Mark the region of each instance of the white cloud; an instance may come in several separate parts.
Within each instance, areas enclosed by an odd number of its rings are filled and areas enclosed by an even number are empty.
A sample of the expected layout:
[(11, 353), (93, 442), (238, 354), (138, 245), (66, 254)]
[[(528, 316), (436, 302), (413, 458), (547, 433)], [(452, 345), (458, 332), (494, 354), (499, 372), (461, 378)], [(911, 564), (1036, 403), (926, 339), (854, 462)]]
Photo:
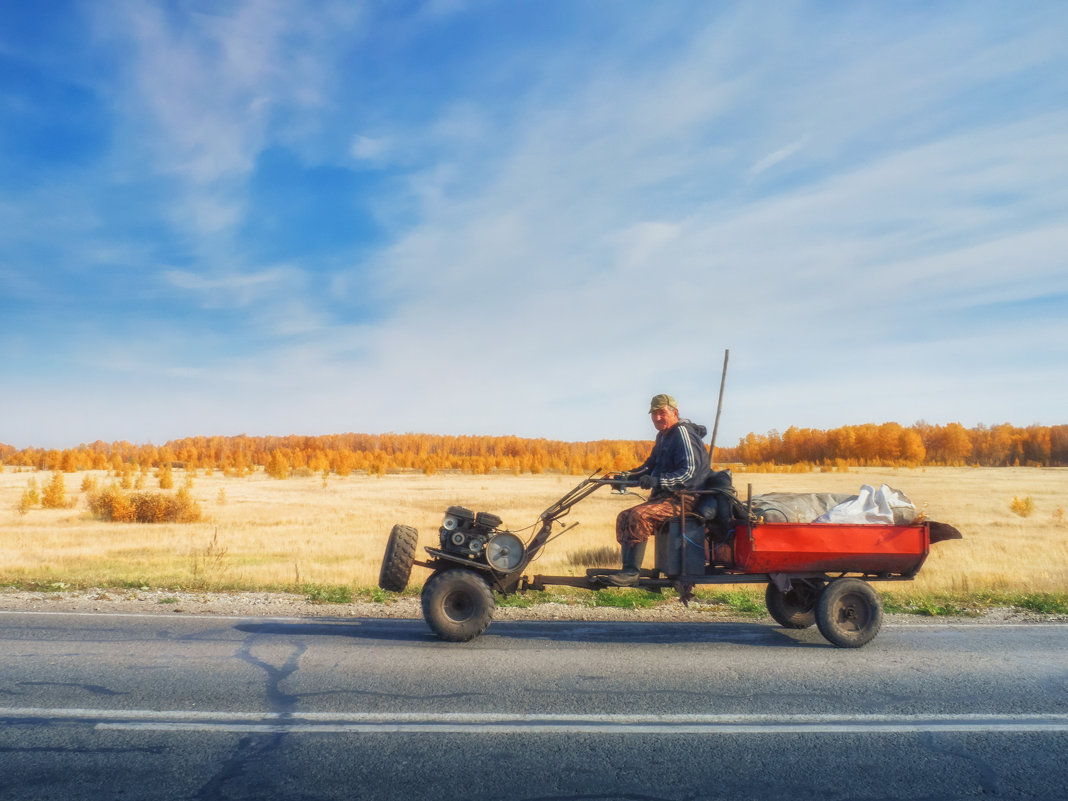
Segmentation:
[(383, 137), (372, 137), (361, 135), (353, 137), (350, 149), (351, 154), (356, 160), (372, 162), (376, 164), (384, 162), (388, 158), (390, 151), (390, 141)]
[(300, 270), (290, 266), (278, 265), (254, 272), (217, 274), (202, 274), (185, 270), (171, 269), (161, 272), (162, 285), (191, 293), (202, 309), (233, 309), (245, 311), (249, 324), (273, 335), (287, 335), (320, 330), (325, 323), (321, 315), (308, 310), (302, 298), (305, 293), (307, 278)]
[(684, 233), (682, 224), (653, 221), (641, 221), (629, 225), (615, 235), (609, 234), (607, 238), (615, 245), (614, 261), (618, 266), (619, 273), (625, 276), (638, 276), (644, 271), (666, 273), (670, 273), (671, 269), (660, 262), (667, 254), (668, 247), (677, 242)]
[(164, 279), (175, 287), (201, 292), (223, 292), (239, 295), (243, 295), (277, 285), (291, 275), (291, 271), (283, 268), (274, 268), (254, 274), (235, 274), (212, 277), (208, 277), (188, 271), (180, 270), (169, 270), (163, 273)]
[(762, 173), (788, 159), (803, 149), (807, 143), (807, 139), (799, 139), (786, 146), (768, 154), (759, 160), (750, 168), (750, 172), (755, 175)]

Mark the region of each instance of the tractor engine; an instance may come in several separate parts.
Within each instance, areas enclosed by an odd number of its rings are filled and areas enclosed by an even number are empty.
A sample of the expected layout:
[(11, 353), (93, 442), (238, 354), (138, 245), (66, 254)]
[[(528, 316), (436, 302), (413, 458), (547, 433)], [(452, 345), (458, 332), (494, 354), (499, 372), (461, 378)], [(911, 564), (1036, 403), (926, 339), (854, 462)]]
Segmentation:
[(494, 514), (483, 512), (475, 513), (461, 506), (452, 506), (447, 509), (442, 525), (439, 530), (442, 550), (474, 559), (484, 559), (484, 553), (487, 542), (494, 534), (502, 519)]

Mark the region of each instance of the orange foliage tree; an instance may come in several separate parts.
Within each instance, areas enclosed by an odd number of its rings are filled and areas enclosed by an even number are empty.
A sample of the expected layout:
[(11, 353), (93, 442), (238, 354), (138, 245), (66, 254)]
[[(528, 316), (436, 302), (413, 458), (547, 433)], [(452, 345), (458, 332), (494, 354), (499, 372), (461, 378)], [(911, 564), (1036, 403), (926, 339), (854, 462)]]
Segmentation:
[(1068, 466), (1068, 425), (1016, 427), (1006, 423), (989, 428), (982, 425), (969, 429), (957, 422), (941, 425), (932, 425), (921, 421), (907, 428), (893, 422), (880, 424), (873, 423), (822, 430), (790, 428), (783, 435), (774, 430), (765, 435), (747, 434), (735, 448), (717, 448), (717, 460), (723, 462), (787, 465), (800, 463), (823, 464), (914, 466), (925, 465), (962, 465), (1007, 466), (1011, 465)]

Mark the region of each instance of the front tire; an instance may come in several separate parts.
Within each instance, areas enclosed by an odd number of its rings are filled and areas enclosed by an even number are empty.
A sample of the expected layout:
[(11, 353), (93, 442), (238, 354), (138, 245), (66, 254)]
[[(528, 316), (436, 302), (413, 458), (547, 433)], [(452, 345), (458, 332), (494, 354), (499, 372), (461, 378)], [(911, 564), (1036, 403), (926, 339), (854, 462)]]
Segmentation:
[(781, 592), (773, 582), (769, 582), (766, 591), (766, 606), (773, 619), (785, 628), (800, 629), (811, 627), (816, 621), (816, 607), (819, 595), (819, 589), (810, 584), (800, 581), (794, 581), (789, 591), (785, 593)]
[(419, 535), (414, 527), (397, 524), (391, 531), (385, 550), (380, 572), (379, 583), (380, 588), (393, 592), (402, 592), (407, 586), (412, 570)]
[(841, 578), (833, 581), (823, 590), (816, 608), (816, 621), (820, 632), (825, 638), (838, 647), (851, 648), (861, 647), (873, 639), (881, 628), (883, 617), (882, 604), (877, 594), (866, 581), (852, 578)]
[(424, 586), (421, 598), (423, 616), (430, 628), (442, 639), (452, 642), (466, 642), (482, 634), (491, 622), (495, 607), (493, 592), (485, 580), (473, 571), (461, 568), (435, 573)]

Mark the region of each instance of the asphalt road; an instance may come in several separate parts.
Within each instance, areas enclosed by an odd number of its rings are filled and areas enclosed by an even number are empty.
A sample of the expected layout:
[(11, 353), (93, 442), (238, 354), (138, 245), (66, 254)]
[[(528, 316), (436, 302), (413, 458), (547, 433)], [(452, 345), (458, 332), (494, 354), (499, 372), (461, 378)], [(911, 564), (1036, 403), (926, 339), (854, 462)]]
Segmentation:
[(421, 620), (317, 620), (25, 613), (0, 613), (0, 799), (462, 799), (971, 799), (1066, 799), (1068, 790), (1068, 625), (887, 625), (874, 642), (861, 650), (836, 650), (813, 630), (794, 632), (762, 624), (495, 622), (484, 637), (461, 646), (435, 640)]

